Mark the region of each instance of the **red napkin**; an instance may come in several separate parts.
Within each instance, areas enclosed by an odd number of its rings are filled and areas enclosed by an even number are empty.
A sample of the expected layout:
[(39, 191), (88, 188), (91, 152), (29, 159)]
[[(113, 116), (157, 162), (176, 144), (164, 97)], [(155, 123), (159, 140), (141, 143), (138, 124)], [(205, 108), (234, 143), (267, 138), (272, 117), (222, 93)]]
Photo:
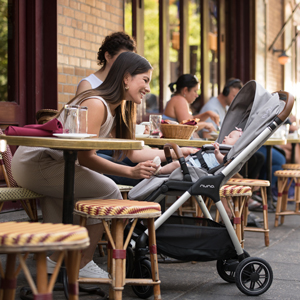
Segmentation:
[(191, 120), (187, 122), (182, 124), (183, 125), (197, 125), (197, 122), (195, 120)]
[(43, 124), (37, 124), (25, 125), (24, 127), (10, 126), (7, 127), (4, 132), (6, 135), (21, 136), (33, 136), (46, 137), (50, 137), (55, 133), (63, 133), (63, 127), (61, 123), (58, 119), (55, 118)]

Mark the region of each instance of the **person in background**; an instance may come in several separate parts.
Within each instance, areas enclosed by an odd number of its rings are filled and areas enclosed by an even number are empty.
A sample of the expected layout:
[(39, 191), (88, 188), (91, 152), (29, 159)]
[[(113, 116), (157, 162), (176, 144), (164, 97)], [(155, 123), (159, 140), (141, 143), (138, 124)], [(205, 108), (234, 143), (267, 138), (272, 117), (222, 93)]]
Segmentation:
[[(162, 118), (163, 120), (167, 120), (179, 122), (179, 123), (185, 120), (194, 119), (201, 119), (197, 124), (199, 130), (205, 128), (210, 132), (215, 130), (214, 126), (210, 123), (204, 122), (206, 119), (211, 118), (217, 124), (219, 124), (219, 115), (212, 111), (208, 111), (196, 115), (192, 115), (190, 111), (190, 104), (192, 104), (198, 96), (197, 92), (199, 88), (199, 82), (195, 75), (189, 74), (182, 74), (177, 80), (177, 81), (169, 84), (169, 87), (172, 93), (174, 93), (171, 98), (168, 102), (164, 110)], [(174, 85), (176, 85), (176, 90), (174, 89)], [(193, 137), (199, 137), (197, 134)]]
[[(228, 107), (231, 103), (241, 88), (242, 88), (243, 84), (241, 80), (236, 78), (230, 78), (226, 83), (223, 89), (222, 93), (215, 97), (210, 98), (208, 102), (202, 107), (199, 113), (204, 113), (208, 111), (212, 111), (216, 113), (219, 117), (220, 126), (221, 126), (225, 116)], [(205, 138), (209, 137), (209, 132), (204, 129), (197, 133), (200, 137)], [(216, 131), (218, 129), (218, 125), (211, 117), (205, 121), (211, 123), (212, 123)]]
[[(136, 52), (136, 43), (132, 37), (123, 32), (115, 32), (105, 37), (100, 47), (97, 55), (98, 63), (101, 67), (99, 70), (85, 78), (80, 81), (77, 88), (76, 95), (87, 90), (96, 88), (102, 84), (111, 68), (114, 62), (120, 53), (127, 51)], [(141, 180), (132, 178), (122, 177), (114, 175), (106, 174), (110, 178), (114, 180), (118, 184), (134, 186)], [(100, 156), (109, 160), (113, 161), (113, 150), (99, 150), (95, 153)], [(135, 166), (136, 164), (126, 157), (122, 160), (117, 163), (127, 166)]]
[(115, 32), (105, 37), (99, 50), (97, 55), (98, 63), (101, 67), (99, 70), (85, 78), (80, 81), (77, 88), (76, 95), (77, 95), (84, 91), (95, 88), (102, 84), (106, 77), (112, 65), (120, 53), (127, 51), (136, 52), (136, 44), (134, 40), (130, 36), (123, 32)]

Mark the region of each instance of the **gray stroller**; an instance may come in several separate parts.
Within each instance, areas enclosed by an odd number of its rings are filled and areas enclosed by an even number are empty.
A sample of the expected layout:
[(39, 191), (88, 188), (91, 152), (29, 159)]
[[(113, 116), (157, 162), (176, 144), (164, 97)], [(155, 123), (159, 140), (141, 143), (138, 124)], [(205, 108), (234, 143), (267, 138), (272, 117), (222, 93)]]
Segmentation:
[[(252, 257), (242, 248), (219, 196), (220, 187), (229, 179), (242, 168), (245, 163), (280, 126), (288, 117), (293, 107), (294, 99), (289, 93), (282, 91), (271, 94), (255, 81), (250, 81), (244, 85), (231, 104), (224, 120), (217, 142), (221, 143), (225, 136), (236, 127), (242, 128), (243, 134), (228, 152), (220, 166), (209, 171), (187, 165), (178, 146), (173, 144), (168, 144), (164, 146), (167, 157), (167, 161), (171, 161), (169, 153), (171, 146), (177, 155), (181, 167), (172, 172), (168, 177), (156, 177), (144, 180), (132, 189), (128, 195), (129, 199), (161, 202), (166, 195), (178, 195), (179, 197), (155, 222), (158, 253), (184, 261), (206, 261), (217, 260), (217, 271), (221, 278), (228, 282), (236, 283), (240, 291), (247, 295), (256, 296), (262, 294), (268, 290), (272, 283), (273, 277), (272, 269), (268, 262), (258, 257)], [(132, 246), (127, 248), (127, 274), (136, 277), (151, 277), (151, 265), (146, 255), (148, 251), (148, 239), (147, 232), (142, 224), (138, 224), (134, 230)], [(205, 218), (182, 217), (175, 216), (175, 212), (192, 196), (195, 196)], [(201, 196), (208, 196), (215, 204), (222, 218), (224, 225), (214, 222)], [(152, 295), (152, 287), (133, 286), (134, 293), (141, 298), (147, 298)]]

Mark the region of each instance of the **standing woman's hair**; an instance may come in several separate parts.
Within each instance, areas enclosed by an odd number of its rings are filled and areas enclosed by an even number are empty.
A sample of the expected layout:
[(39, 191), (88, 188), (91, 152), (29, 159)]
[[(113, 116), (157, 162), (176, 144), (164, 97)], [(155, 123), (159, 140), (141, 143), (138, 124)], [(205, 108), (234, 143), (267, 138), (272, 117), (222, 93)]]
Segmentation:
[(99, 49), (97, 56), (98, 61), (98, 65), (103, 66), (101, 67), (105, 68), (107, 62), (105, 57), (105, 53), (108, 52), (111, 57), (115, 56), (120, 50), (127, 50), (132, 52), (136, 52), (136, 42), (130, 36), (123, 32), (115, 32), (105, 37), (100, 48)]
[[(117, 58), (113, 64), (104, 82), (97, 88), (84, 91), (73, 98), (68, 103), (80, 104), (86, 98), (94, 96), (101, 96), (107, 103), (114, 104), (121, 103), (115, 110), (116, 116), (116, 137), (127, 139), (134, 139), (136, 116), (136, 104), (132, 101), (126, 101), (125, 96), (125, 90), (124, 79), (127, 74), (133, 76), (147, 72), (152, 68), (151, 64), (143, 57), (133, 52), (122, 52)], [(116, 151), (116, 158), (120, 156), (121, 151)], [(122, 157), (126, 155), (125, 151), (122, 156)]]
[[(199, 84), (199, 82), (196, 76), (191, 74), (183, 74), (176, 80), (178, 81), (169, 84), (169, 87), (172, 93), (177, 94), (179, 94), (183, 88), (187, 87), (189, 92), (190, 90), (190, 89), (195, 87), (195, 86)], [(176, 90), (174, 89), (174, 85), (176, 85)]]

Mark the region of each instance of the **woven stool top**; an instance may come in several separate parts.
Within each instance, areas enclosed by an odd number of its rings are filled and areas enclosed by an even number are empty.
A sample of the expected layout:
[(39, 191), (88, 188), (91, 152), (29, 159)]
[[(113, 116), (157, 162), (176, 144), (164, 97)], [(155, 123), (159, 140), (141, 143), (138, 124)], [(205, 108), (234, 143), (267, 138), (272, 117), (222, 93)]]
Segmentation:
[(292, 164), (283, 164), (282, 167), (284, 170), (300, 170), (300, 164), (290, 163)]
[(20, 187), (3, 187), (5, 188), (0, 188), (0, 200), (3, 201), (8, 201), (24, 199), (32, 199), (41, 198), (45, 196), (34, 192), (24, 188)]
[(274, 175), (280, 177), (300, 177), (300, 169), (299, 171), (297, 170), (279, 170), (274, 172)]
[(227, 186), (228, 184), (233, 185), (239, 185), (256, 186), (270, 186), (270, 182), (267, 180), (254, 179), (242, 178), (232, 178), (227, 181)]
[(105, 200), (101, 199), (98, 200), (81, 200), (76, 203), (74, 213), (77, 214), (83, 215), (87, 217), (98, 218), (123, 218), (132, 217), (136, 216), (140, 218), (152, 218), (161, 215), (161, 208), (158, 203), (142, 201), (136, 201), (113, 199), (109, 199)]
[(79, 249), (86, 248), (89, 244), (89, 237), (86, 228), (75, 225), (42, 223), (35, 222), (31, 223), (27, 222), (5, 222), (0, 225), (0, 253), (10, 252), (18, 250), (23, 251), (45, 251), (45, 247), (48, 250)]
[(251, 196), (252, 194), (251, 188), (249, 186), (245, 186), (227, 185), (223, 185), (221, 188), (219, 193), (220, 197), (227, 197), (232, 196), (230, 197), (239, 196)]

